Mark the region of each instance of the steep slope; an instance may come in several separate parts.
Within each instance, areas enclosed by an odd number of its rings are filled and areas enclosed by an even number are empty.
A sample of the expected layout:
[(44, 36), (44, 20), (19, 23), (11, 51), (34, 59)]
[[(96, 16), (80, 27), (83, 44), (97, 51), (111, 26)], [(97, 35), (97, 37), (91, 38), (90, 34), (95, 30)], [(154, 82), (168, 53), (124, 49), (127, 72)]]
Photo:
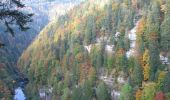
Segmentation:
[[(165, 25), (169, 22), (169, 16), (170, 3), (168, 0), (163, 2), (159, 1), (149, 0), (142, 2), (142, 0), (92, 0), (88, 0), (73, 9), (68, 13), (62, 16), (56, 21), (49, 23), (41, 32), (35, 41), (23, 53), (18, 63), (20, 70), (27, 75), (30, 81), (27, 87), (27, 92), (26, 92), (30, 99), (44, 98), (43, 94), (50, 98), (60, 100), (91, 100), (95, 99), (100, 100), (108, 100), (113, 99), (130, 100), (139, 99), (145, 100), (148, 98), (152, 99), (159, 97), (159, 92), (164, 96), (169, 93), (169, 81), (167, 81), (169, 76), (168, 63), (161, 63), (159, 56), (159, 54), (162, 55), (162, 51), (167, 57), (170, 49), (162, 42), (167, 42), (170, 35), (168, 31), (169, 27)], [(132, 46), (136, 53), (127, 56), (128, 51), (132, 50)], [(131, 34), (135, 35), (135, 40), (131, 39), (134, 36), (128, 36)], [(139, 24), (136, 24), (137, 20)], [(166, 33), (167, 37), (164, 37)]]
[[(0, 48), (0, 83), (1, 87), (3, 87), (5, 88), (0, 90), (5, 90), (1, 92), (0, 93), (0, 98), (7, 97), (10, 96), (10, 92), (8, 91), (10, 88), (10, 91), (14, 91), (13, 88), (14, 85), (12, 81), (21, 76), (21, 78), (23, 74), (18, 71), (17, 64), (16, 64), (18, 59), (21, 55), (22, 53), (36, 37), (40, 31), (44, 28), (45, 25), (55, 17), (56, 18), (60, 15), (65, 13), (65, 12), (73, 7), (76, 3), (72, 2), (53, 2), (49, 3), (44, 1), (45, 2), (41, 2), (43, 1), (36, 3), (33, 5), (30, 4), (34, 2), (22, 2), (27, 6), (21, 10), (27, 12), (34, 13), (33, 20), (35, 20), (31, 23), (29, 23), (30, 28), (31, 29), (25, 32), (21, 32), (16, 26), (16, 29), (14, 28), (16, 35), (15, 33), (15, 37), (13, 37), (8, 33), (5, 32), (6, 29), (2, 23), (0, 21), (0, 42), (4, 43), (5, 45), (4, 47)], [(61, 8), (62, 13), (58, 12)], [(67, 8), (67, 10), (63, 10), (66, 6)], [(57, 14), (52, 15), (55, 11)], [(8, 95), (6, 97), (5, 94), (7, 92)], [(50, 8), (53, 7), (53, 9)], [(3, 92), (5, 91), (6, 89), (6, 92)]]

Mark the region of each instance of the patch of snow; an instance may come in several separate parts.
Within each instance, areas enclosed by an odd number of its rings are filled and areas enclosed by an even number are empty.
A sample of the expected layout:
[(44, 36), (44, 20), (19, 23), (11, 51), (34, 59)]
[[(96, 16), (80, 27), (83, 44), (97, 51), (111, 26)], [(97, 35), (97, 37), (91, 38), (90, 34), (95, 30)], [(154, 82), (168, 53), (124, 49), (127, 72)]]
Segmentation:
[(26, 98), (21, 87), (17, 87), (19, 88), (15, 89), (15, 93), (14, 100), (25, 100)]

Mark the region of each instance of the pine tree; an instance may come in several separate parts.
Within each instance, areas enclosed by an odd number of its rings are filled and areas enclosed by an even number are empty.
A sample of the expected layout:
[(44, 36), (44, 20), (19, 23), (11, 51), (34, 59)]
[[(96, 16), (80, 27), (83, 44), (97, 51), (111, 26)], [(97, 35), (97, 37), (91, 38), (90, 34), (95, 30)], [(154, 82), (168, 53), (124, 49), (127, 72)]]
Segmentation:
[(132, 88), (129, 84), (125, 84), (122, 88), (121, 91), (120, 100), (132, 100), (133, 95), (132, 94)]
[(163, 84), (163, 92), (167, 93), (170, 92), (170, 72), (168, 72), (165, 77)]
[(142, 84), (143, 77), (142, 68), (137, 60), (136, 62), (135, 60), (134, 72), (133, 70), (132, 75), (133, 83), (138, 86), (141, 86)]
[(162, 50), (166, 52), (170, 50), (170, 37), (169, 39), (170, 35), (170, 16), (169, 18), (170, 14), (170, 11), (169, 13), (170, 7), (170, 1), (168, 0), (167, 0), (166, 5), (165, 15), (163, 16), (165, 16), (161, 26), (161, 46)]
[[(154, 6), (153, 4), (152, 11), (150, 11), (147, 17), (147, 26), (145, 35), (146, 37), (147, 42), (146, 46), (148, 46), (150, 57), (150, 66), (151, 66), (150, 70), (151, 68), (150, 73), (150, 80), (155, 80), (155, 75), (159, 67), (160, 69), (161, 67), (159, 56), (158, 53), (159, 55), (159, 23), (160, 25), (159, 18), (160, 16), (159, 11), (155, 10), (157, 11), (154, 10), (157, 9), (157, 6)], [(156, 16), (153, 16), (154, 15)]]
[(107, 89), (106, 85), (102, 82), (100, 83), (98, 84), (100, 85), (98, 85), (96, 90), (97, 100), (111, 100), (111, 96)]

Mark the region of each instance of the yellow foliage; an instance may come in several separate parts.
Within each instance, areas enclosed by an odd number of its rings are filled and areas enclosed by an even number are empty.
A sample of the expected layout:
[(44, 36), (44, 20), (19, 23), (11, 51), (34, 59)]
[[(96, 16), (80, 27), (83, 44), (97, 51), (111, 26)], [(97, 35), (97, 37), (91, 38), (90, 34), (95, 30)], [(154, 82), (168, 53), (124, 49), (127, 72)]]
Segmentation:
[(113, 11), (117, 9), (118, 8), (118, 4), (114, 2), (112, 5), (112, 9)]
[(118, 50), (117, 54), (120, 56), (124, 55), (125, 51), (122, 47), (121, 49)]
[(142, 62), (143, 62), (142, 66), (143, 64), (143, 71), (144, 79), (145, 81), (149, 79), (150, 69), (149, 59), (150, 60), (149, 52), (146, 48), (145, 51), (145, 53), (144, 51)]
[(146, 24), (146, 22), (144, 18), (141, 18), (138, 23), (137, 28), (137, 35), (139, 35), (143, 34)]
[(141, 88), (140, 90), (139, 88), (136, 92), (135, 98), (137, 99), (135, 100), (141, 100), (142, 92)]
[(150, 70), (149, 66), (144, 66), (143, 72), (144, 78), (145, 81), (149, 79), (149, 74)]
[(159, 74), (158, 78), (158, 82), (157, 82), (159, 87), (160, 85), (161, 87), (163, 80), (164, 82), (165, 75), (166, 77), (166, 72), (165, 71), (161, 71)]

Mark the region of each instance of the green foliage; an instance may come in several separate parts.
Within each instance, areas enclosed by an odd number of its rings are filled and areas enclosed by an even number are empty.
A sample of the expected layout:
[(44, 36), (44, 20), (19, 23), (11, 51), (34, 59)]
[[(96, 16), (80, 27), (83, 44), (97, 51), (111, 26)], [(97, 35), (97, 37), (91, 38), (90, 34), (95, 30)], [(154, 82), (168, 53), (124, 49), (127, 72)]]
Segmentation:
[(107, 89), (106, 85), (102, 82), (100, 83), (98, 84), (100, 85), (98, 85), (96, 90), (97, 100), (111, 100), (111, 96)]
[(85, 81), (82, 87), (82, 95), (81, 100), (92, 100), (93, 94), (93, 88), (91, 83), (89, 82), (91, 81), (86, 80), (88, 81)]
[(170, 72), (168, 72), (165, 77), (163, 84), (163, 91), (166, 93), (170, 92)]
[(81, 87), (77, 87), (79, 88), (73, 88), (72, 96), (71, 100), (81, 100), (82, 94)]
[(132, 92), (132, 88), (129, 84), (125, 84), (121, 89), (121, 91), (120, 100), (132, 100), (133, 97)]
[[(60, 97), (63, 100), (90, 100), (94, 99), (99, 100), (111, 100), (111, 88), (108, 88), (106, 84), (102, 82), (99, 77), (104, 74), (112, 76), (116, 79), (120, 72), (127, 78), (128, 84), (113, 84), (113, 87), (119, 90), (122, 86), (120, 100), (133, 100), (135, 96), (134, 95), (136, 92), (136, 98), (144, 100), (153, 100), (153, 99), (157, 89), (169, 94), (169, 73), (165, 76), (160, 73), (164, 70), (160, 61), (159, 54), (162, 50), (167, 52), (169, 50), (168, 46), (164, 42), (168, 42), (168, 31), (169, 27), (168, 20), (168, 12), (165, 13), (161, 12), (160, 7), (163, 3), (152, 0), (115, 0), (106, 3), (106, 0), (96, 0), (94, 1), (88, 0), (76, 7), (65, 15), (60, 17), (56, 23), (50, 23), (40, 34), (22, 55), (18, 64), (21, 70), (27, 74), (30, 80), (30, 86), (26, 89), (30, 91), (32, 87), (35, 87), (34, 94), (40, 86), (51, 85), (54, 89), (53, 94), (54, 98)], [(137, 20), (141, 18), (136, 27), (137, 40), (136, 42), (135, 53), (132, 57), (128, 58), (126, 53), (130, 48), (130, 41), (128, 38), (129, 31), (135, 26), (133, 22), (134, 18)], [(106, 45), (114, 45), (113, 53), (107, 52)], [(90, 47), (90, 52), (87, 52), (85, 45)], [(116, 32), (120, 32), (120, 36), (115, 36)], [(164, 4), (168, 7), (168, 3)], [(151, 80), (154, 83), (150, 83)], [(36, 86), (32, 85), (36, 83)], [(140, 90), (137, 93), (136, 90)]]
[(142, 95), (141, 100), (153, 100), (156, 92), (156, 84), (154, 83), (146, 83), (144, 86), (144, 88), (142, 92)]
[(169, 51), (170, 49), (170, 44), (169, 40), (170, 34), (170, 27), (169, 29), (170, 23), (170, 16), (169, 18), (170, 14), (170, 11), (169, 13), (170, 7), (170, 2), (168, 1), (167, 0), (166, 7), (165, 16), (163, 21), (161, 25), (161, 46), (162, 50), (167, 51)]
[(63, 91), (63, 95), (61, 96), (61, 100), (71, 100), (70, 96), (71, 96), (70, 90), (67, 88), (66, 87)]
[(102, 46), (99, 47), (95, 46), (93, 48), (92, 46), (91, 54), (90, 54), (92, 62), (92, 65), (97, 68), (99, 68), (103, 66), (103, 58), (104, 60), (103, 55)]
[(131, 75), (133, 82), (132, 83), (138, 86), (141, 86), (142, 84), (143, 77), (142, 68), (139, 63), (139, 62), (135, 60), (134, 64), (135, 66), (134, 65), (134, 70)]

